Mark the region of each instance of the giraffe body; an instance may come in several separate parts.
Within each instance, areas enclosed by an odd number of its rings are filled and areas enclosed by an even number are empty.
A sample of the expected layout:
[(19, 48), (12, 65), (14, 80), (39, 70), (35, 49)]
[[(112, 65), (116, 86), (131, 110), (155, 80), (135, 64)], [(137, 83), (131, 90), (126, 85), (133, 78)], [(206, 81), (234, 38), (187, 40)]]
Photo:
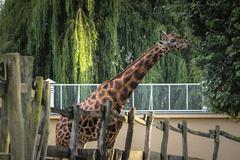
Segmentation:
[[(125, 103), (139, 83), (143, 78), (149, 70), (161, 57), (165, 55), (170, 51), (181, 50), (188, 47), (187, 46), (186, 42), (178, 35), (174, 33), (170, 33), (163, 36), (160, 42), (156, 44), (135, 61), (122, 72), (111, 80), (104, 83), (98, 87), (96, 91), (91, 94), (87, 99), (79, 104), (80, 108), (89, 111), (100, 111), (100, 106), (107, 101), (111, 101), (112, 106), (111, 110), (120, 113)], [(78, 134), (79, 139), (78, 140), (79, 144), (85, 144), (86, 142), (98, 140), (100, 133), (101, 120), (97, 118), (93, 118), (88, 116), (81, 116), (80, 119)], [(56, 127), (56, 145), (68, 146), (70, 142), (70, 137), (72, 121), (66, 117), (61, 117)], [(107, 147), (109, 148), (113, 147), (114, 143), (119, 132), (122, 126), (122, 122), (114, 118), (110, 123), (108, 127), (107, 143)]]

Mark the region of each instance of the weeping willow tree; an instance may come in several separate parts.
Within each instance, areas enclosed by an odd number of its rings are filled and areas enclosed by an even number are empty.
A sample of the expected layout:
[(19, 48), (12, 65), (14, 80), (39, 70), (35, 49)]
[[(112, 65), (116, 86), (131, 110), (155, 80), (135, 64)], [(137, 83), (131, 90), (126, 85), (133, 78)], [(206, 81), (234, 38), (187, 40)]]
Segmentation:
[(79, 78), (78, 82), (79, 81), (85, 83), (89, 82), (93, 82), (94, 71), (93, 70), (94, 65), (93, 64), (93, 56), (96, 46), (96, 40), (97, 36), (94, 24), (90, 20), (88, 24), (88, 22), (85, 16), (83, 11), (80, 9), (77, 13), (76, 23), (75, 27), (74, 36), (75, 36), (74, 43), (74, 53), (73, 57), (74, 73), (73, 72), (75, 79)]
[[(15, 52), (19, 52), (23, 55), (30, 55), (34, 56), (34, 70), (35, 74), (54, 79), (58, 83), (100, 83), (112, 77), (121, 71), (148, 48), (159, 41), (161, 35), (159, 31), (163, 30), (168, 31), (175, 31), (189, 39), (191, 44), (198, 45), (198, 41), (190, 27), (191, 23), (188, 11), (184, 0), (174, 3), (170, 1), (148, 0), (139, 0), (135, 1), (129, 0), (83, 0), (79, 1), (73, 0), (54, 0), (50, 1), (46, 0), (6, 0), (3, 10), (0, 13), (0, 53)], [(185, 54), (176, 54), (165, 57), (156, 65), (144, 79), (146, 83), (153, 82), (157, 83), (162, 82), (194, 82), (199, 81), (199, 70), (194, 64), (194, 54), (199, 52), (196, 48)]]
[[(51, 30), (56, 33), (52, 37), (52, 41), (54, 44), (52, 49), (52, 53), (54, 53), (53, 62), (54, 69), (53, 73), (58, 81), (68, 83), (89, 83), (93, 82), (94, 72), (93, 67), (93, 58), (94, 52), (96, 48), (96, 43), (97, 35), (93, 21), (94, 1), (90, 0), (79, 3), (75, 1), (67, 1), (63, 4), (59, 1), (55, 1), (55, 8), (53, 8), (53, 18), (57, 20), (52, 22)], [(64, 10), (63, 12), (63, 6), (65, 6)], [(79, 7), (73, 7), (77, 5)], [(65, 19), (62, 23), (62, 21), (65, 17)], [(60, 30), (60, 32), (55, 32)]]
[(32, 1), (34, 0), (19, 1), (7, 0), (5, 4), (4, 8), (1, 12), (0, 22), (1, 26), (0, 33), (1, 40), (0, 49), (0, 53), (15, 52), (19, 52), (23, 55), (33, 55), (35, 60), (34, 70), (36, 75), (41, 75), (45, 77), (50, 77), (61, 83), (89, 83), (93, 82), (95, 74), (93, 68), (94, 53), (96, 46), (97, 34), (93, 20), (94, 4), (93, 0), (78, 1), (70, 0), (61, 1), (55, 0), (50, 1), (46, 0), (42, 0)]

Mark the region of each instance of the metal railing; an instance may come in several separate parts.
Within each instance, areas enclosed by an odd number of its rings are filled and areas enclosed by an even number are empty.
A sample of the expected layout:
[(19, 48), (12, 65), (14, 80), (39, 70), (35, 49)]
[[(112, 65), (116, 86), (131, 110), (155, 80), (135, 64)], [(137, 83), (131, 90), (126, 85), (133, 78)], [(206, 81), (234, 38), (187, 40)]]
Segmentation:
[[(129, 109), (127, 108), (134, 106), (138, 112), (152, 111), (159, 112), (206, 112), (207, 108), (201, 104), (203, 98), (201, 92), (201, 88), (200, 83), (175, 83), (173, 84), (140, 84), (135, 90), (125, 105), (125, 109)], [(67, 106), (74, 104), (79, 103), (89, 96), (100, 84), (52, 84), (52, 98), (53, 100), (51, 105), (62, 109)]]

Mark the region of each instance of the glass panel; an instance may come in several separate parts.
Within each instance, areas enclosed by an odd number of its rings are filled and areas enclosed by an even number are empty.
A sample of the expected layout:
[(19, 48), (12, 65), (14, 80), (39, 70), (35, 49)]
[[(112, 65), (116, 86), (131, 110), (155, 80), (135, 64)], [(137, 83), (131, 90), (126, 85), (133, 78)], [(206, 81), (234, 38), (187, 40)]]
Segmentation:
[(81, 86), (80, 89), (80, 102), (84, 101), (84, 99), (85, 101), (87, 97), (88, 98), (91, 94), (93, 92), (97, 89), (97, 85), (89, 85), (87, 86)]
[(134, 96), (134, 100), (135, 100), (134, 104), (135, 106), (133, 107), (136, 107), (136, 110), (149, 110), (150, 98), (150, 90), (151, 88), (150, 87), (152, 86), (140, 85), (135, 89)]
[(169, 103), (167, 102), (169, 102), (168, 93), (169, 95), (168, 90), (168, 86), (166, 85), (161, 85), (163, 86), (156, 85), (158, 86), (153, 86), (153, 109), (156, 110), (168, 110)]
[(54, 108), (56, 108), (60, 109), (60, 86), (54, 86)]
[(175, 85), (171, 85), (170, 88), (170, 98), (171, 110), (186, 110), (186, 86), (184, 85), (185, 86)]
[(199, 85), (191, 85), (193, 86), (188, 86), (188, 95), (189, 93), (188, 100), (188, 104), (189, 102), (188, 106), (189, 110), (202, 110), (202, 101), (201, 86)]
[(64, 110), (65, 108), (75, 104), (77, 104), (78, 87), (78, 86), (62, 86), (62, 105)]
[(129, 110), (129, 108), (134, 107), (132, 105), (133, 99), (132, 98), (132, 94), (124, 105), (124, 110)]

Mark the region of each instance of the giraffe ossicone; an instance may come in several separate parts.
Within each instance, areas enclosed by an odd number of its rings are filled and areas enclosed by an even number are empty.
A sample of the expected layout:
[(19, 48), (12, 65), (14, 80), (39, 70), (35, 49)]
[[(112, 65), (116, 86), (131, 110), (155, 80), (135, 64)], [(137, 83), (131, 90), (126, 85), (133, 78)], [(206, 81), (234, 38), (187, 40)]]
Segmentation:
[[(173, 32), (168, 34), (164, 34), (159, 42), (155, 44), (152, 48), (148, 49), (144, 54), (137, 59), (123, 71), (112, 79), (103, 83), (84, 101), (79, 104), (80, 108), (89, 111), (100, 111), (100, 106), (110, 100), (112, 106), (111, 110), (116, 111), (120, 113), (124, 106), (127, 100), (143, 78), (149, 70), (159, 59), (172, 51), (179, 51), (184, 49), (188, 47), (186, 41), (177, 34)], [(101, 119), (95, 118), (88, 116), (80, 116), (80, 120), (78, 134), (78, 142), (81, 147), (87, 142), (93, 141), (97, 141), (99, 137), (100, 133)], [(56, 126), (56, 145), (61, 146), (67, 146), (70, 144), (70, 140), (72, 121), (66, 117), (61, 116), (61, 117)], [(114, 118), (110, 123), (108, 127), (108, 133), (106, 142), (108, 148), (112, 148), (116, 139), (117, 135), (122, 127), (122, 122)]]

